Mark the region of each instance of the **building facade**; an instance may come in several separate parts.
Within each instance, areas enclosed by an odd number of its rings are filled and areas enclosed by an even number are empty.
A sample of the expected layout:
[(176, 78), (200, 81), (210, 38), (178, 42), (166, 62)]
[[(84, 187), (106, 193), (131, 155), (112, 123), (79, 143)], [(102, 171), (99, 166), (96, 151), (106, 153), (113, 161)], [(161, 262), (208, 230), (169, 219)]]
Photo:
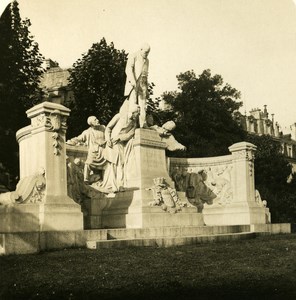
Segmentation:
[(46, 70), (41, 79), (40, 86), (44, 91), (46, 95), (46, 100), (60, 104), (64, 104), (67, 100), (67, 102), (72, 101), (74, 97), (73, 92), (69, 86), (70, 69), (64, 69), (60, 68), (58, 63), (53, 61), (50, 59), (46, 59), (44, 62), (44, 66)]
[(267, 105), (264, 105), (264, 109), (262, 110), (258, 108), (252, 109), (248, 115), (244, 115), (237, 111), (234, 115), (235, 119), (242, 128), (246, 131), (251, 134), (259, 135), (270, 135), (273, 139), (281, 144), (282, 152), (288, 160), (293, 166), (293, 171), (296, 172), (296, 123), (292, 124), (285, 134), (283, 132), (280, 125), (274, 119), (274, 114), (271, 114), (271, 118), (268, 116), (270, 115), (267, 110)]

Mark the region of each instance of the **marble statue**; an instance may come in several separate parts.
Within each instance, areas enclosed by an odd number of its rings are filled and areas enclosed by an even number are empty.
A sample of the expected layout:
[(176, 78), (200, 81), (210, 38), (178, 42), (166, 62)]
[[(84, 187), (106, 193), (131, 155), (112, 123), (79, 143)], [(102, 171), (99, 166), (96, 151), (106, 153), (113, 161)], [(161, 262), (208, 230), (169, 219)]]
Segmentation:
[(132, 159), (133, 153), (133, 148), (132, 139), (135, 133), (135, 130), (138, 126), (139, 106), (135, 104), (130, 106), (127, 118), (119, 113), (115, 115), (107, 125), (106, 127), (105, 134), (106, 145), (104, 153), (104, 157), (107, 162), (103, 179), (103, 181), (97, 185), (97, 189), (103, 192), (114, 192), (123, 191), (128, 173), (134, 169), (134, 166), (129, 166), (136, 161)]
[(261, 196), (258, 190), (256, 188), (255, 193), (255, 201), (259, 206), (263, 207), (267, 207), (267, 202), (266, 200), (262, 200)]
[(96, 170), (102, 171), (106, 162), (103, 152), (104, 147), (106, 143), (105, 138), (105, 126), (100, 124), (99, 120), (94, 116), (90, 116), (87, 120), (87, 122), (90, 127), (84, 131), (78, 136), (66, 142), (70, 145), (74, 145), (85, 144), (88, 148), (88, 152), (87, 159), (85, 163), (84, 172), (84, 182), (88, 184), (90, 180), (91, 171)]
[(0, 205), (9, 205), (27, 203), (43, 203), (45, 192), (46, 185), (45, 172), (43, 168), (38, 169), (34, 175), (28, 176), (21, 179), (18, 183), (15, 191), (9, 192), (4, 193), (0, 194)]
[(68, 196), (74, 200), (77, 203), (81, 204), (83, 201), (83, 197), (88, 194), (88, 185), (84, 185), (84, 175), (82, 162), (80, 158), (76, 158), (72, 161), (67, 161), (67, 186)]
[(186, 149), (186, 147), (177, 141), (172, 134), (171, 131), (175, 129), (177, 127), (176, 126), (175, 122), (171, 121), (168, 121), (160, 127), (161, 126), (154, 125), (148, 128), (150, 128), (156, 130), (159, 134), (162, 140), (162, 141), (166, 143), (166, 149), (170, 151), (174, 151), (178, 150), (185, 151)]
[(124, 95), (129, 99), (129, 104), (138, 104), (140, 107), (140, 113), (139, 122), (141, 128), (145, 126), (146, 116), (146, 100), (148, 97), (148, 74), (149, 64), (148, 55), (150, 51), (150, 47), (147, 43), (143, 44), (138, 52), (130, 54), (128, 58), (125, 71), (127, 76), (126, 80), (125, 89)]
[(200, 213), (203, 209), (204, 203), (206, 203), (210, 205), (213, 204), (213, 199), (214, 199), (218, 196), (206, 185), (205, 181), (207, 180), (207, 174), (205, 170), (201, 170), (197, 173), (189, 173), (189, 176), (187, 177), (186, 190), (186, 195), (190, 203), (194, 204), (198, 209)]

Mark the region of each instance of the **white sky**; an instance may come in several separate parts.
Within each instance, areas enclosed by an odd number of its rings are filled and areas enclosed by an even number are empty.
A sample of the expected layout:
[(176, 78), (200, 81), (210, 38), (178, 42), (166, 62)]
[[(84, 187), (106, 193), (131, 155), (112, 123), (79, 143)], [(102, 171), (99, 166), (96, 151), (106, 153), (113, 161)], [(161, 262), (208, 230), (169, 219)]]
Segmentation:
[(61, 67), (69, 67), (89, 49), (93, 43), (99, 42), (102, 37), (106, 38), (108, 44), (113, 41), (116, 48), (128, 52), (135, 52), (144, 41), (151, 44), (149, 80), (155, 83), (155, 96), (159, 96), (163, 91), (177, 90), (176, 74), (193, 69), (197, 75), (207, 68), (211, 69), (212, 74), (220, 74), (226, 82), (242, 92), (242, 99), (245, 103), (242, 112), (257, 107), (263, 109), (263, 105), (267, 104), (269, 113), (275, 113), (275, 119), (284, 127), (296, 122), (296, 6), (293, 0), (19, 0), (21, 17), (28, 17), (32, 23), (30, 30), (40, 47), (40, 51), (45, 57), (58, 61)]

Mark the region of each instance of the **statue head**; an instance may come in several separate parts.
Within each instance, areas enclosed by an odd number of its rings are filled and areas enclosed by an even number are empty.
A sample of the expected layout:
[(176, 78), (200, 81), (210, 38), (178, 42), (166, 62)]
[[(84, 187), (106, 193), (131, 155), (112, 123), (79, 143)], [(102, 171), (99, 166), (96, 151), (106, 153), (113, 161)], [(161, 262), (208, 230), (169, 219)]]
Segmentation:
[(81, 159), (79, 158), (75, 158), (74, 160), (74, 164), (78, 166), (81, 164)]
[(96, 126), (100, 125), (100, 123), (98, 119), (94, 116), (89, 116), (91, 117), (88, 117), (87, 121), (88, 125), (92, 127), (96, 127)]
[(168, 121), (162, 125), (162, 128), (168, 131), (171, 131), (175, 129), (176, 127), (176, 125), (174, 121)]
[(146, 43), (145, 42), (142, 46), (141, 45), (140, 52), (143, 58), (147, 58), (150, 51), (150, 45)]

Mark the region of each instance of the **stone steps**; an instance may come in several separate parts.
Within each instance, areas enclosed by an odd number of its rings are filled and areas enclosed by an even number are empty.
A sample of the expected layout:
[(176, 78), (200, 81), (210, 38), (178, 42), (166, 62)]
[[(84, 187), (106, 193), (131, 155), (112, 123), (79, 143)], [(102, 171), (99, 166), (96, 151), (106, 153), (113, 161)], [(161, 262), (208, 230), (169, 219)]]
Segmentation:
[[(250, 232), (250, 225), (233, 225), (231, 226), (182, 226), (160, 227), (138, 228), (132, 228), (124, 229), (126, 228), (110, 229), (106, 229), (107, 240), (118, 239), (129, 239), (150, 238), (173, 237), (195, 236), (204, 235), (225, 234), (245, 232)], [(99, 240), (104, 239), (105, 235), (101, 235)]]
[(108, 229), (76, 230), (71, 231), (17, 232), (12, 233), (0, 232), (0, 255), (37, 253), (43, 251), (71, 248), (86, 247), (93, 249), (105, 247), (145, 246), (164, 247), (220, 241), (230, 241), (240, 239), (254, 238), (256, 235), (267, 234), (282, 234), (291, 233), (291, 224), (287, 223), (281, 224), (259, 224), (243, 225), (221, 226), (183, 226), (152, 228), (128, 228)]
[(92, 232), (90, 229), (86, 243), (86, 247), (90, 249), (94, 249), (118, 247), (141, 247), (145, 246), (156, 247), (167, 247), (212, 242), (229, 241), (251, 239), (259, 235), (268, 234), (291, 233), (291, 226), (287, 223), (282, 224), (262, 224), (240, 225), (216, 226), (185, 226), (163, 227), (137, 228), (131, 228), (105, 229)]
[(187, 236), (183, 236), (171, 237), (173, 236), (159, 237), (126, 238), (103, 240), (91, 241), (87, 241), (86, 246), (89, 249), (114, 248), (113, 247), (121, 248), (122, 247), (168, 247), (184, 245), (189, 245), (203, 243), (238, 240), (251, 239), (256, 237), (257, 233), (251, 232), (238, 232), (234, 233), (227, 233), (215, 234), (203, 235)]
[(254, 238), (256, 235), (251, 229), (250, 225), (234, 225), (230, 226), (184, 226), (162, 227), (138, 228), (132, 228), (126, 229), (122, 228), (114, 229), (105, 229), (101, 231), (105, 233), (98, 235), (94, 234), (87, 240), (86, 245), (88, 249), (93, 249), (117, 247), (140, 246), (162, 247), (166, 247), (219, 241), (228, 241), (240, 239)]

